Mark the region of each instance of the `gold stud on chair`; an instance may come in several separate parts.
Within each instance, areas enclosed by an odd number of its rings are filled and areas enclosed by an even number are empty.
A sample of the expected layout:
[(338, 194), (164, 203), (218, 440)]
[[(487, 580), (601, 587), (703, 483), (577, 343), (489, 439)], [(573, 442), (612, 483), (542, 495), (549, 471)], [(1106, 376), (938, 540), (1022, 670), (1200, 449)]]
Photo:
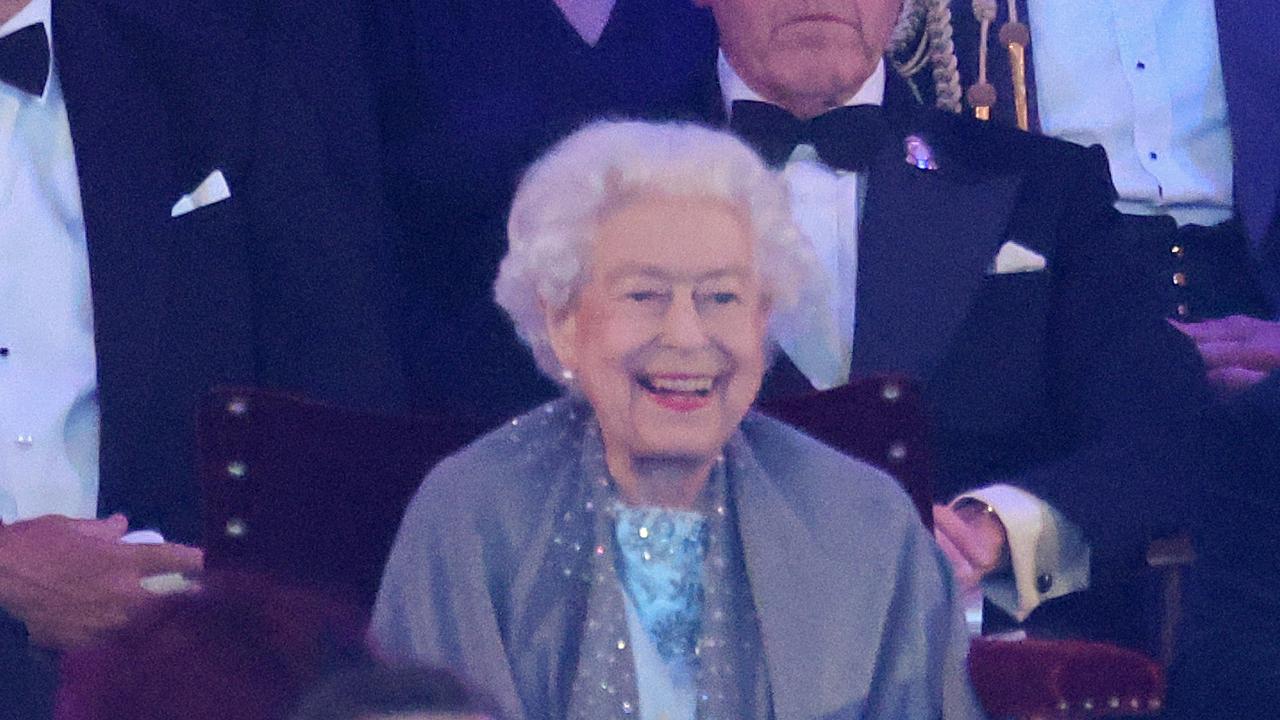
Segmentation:
[(248, 412), (248, 403), (246, 399), (241, 397), (233, 397), (226, 403), (226, 410), (229, 415), (236, 417), (242, 417)]

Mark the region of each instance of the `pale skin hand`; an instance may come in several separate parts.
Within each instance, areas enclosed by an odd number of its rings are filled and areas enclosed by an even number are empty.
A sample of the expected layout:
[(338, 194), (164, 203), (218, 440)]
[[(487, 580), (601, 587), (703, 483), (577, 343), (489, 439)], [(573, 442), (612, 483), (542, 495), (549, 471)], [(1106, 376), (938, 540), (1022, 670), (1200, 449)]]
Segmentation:
[(1263, 320), (1246, 316), (1235, 316), (1192, 323), (1169, 322), (1177, 329), (1186, 335), (1194, 342), (1207, 367), (1207, 378), (1210, 383), (1227, 392), (1243, 390), (1255, 385), (1280, 368), (1280, 322)]
[(1008, 563), (1008, 543), (1006, 530), (996, 514), (985, 512), (981, 504), (967, 503), (956, 508), (935, 504), (933, 508), (934, 533), (936, 540), (951, 564), (958, 582), (964, 590), (975, 588), (986, 575), (1002, 568)]
[(80, 520), (50, 515), (0, 527), (0, 607), (26, 624), (32, 643), (60, 651), (82, 645), (103, 632), (123, 625), (137, 609), (155, 596), (140, 586), (142, 577), (167, 573), (195, 574), (203, 567), (203, 553), (199, 549), (175, 544), (133, 545), (118, 542), (128, 529), (127, 519), (119, 515), (100, 520)]

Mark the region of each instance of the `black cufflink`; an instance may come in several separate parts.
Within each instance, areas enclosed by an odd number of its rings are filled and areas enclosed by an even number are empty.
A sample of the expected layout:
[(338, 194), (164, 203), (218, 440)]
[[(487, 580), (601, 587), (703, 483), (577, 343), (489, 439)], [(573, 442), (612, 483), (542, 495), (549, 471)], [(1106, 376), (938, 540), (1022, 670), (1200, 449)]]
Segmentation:
[(1047, 593), (1052, 586), (1053, 580), (1052, 575), (1045, 573), (1036, 577), (1036, 588), (1038, 592), (1042, 594)]

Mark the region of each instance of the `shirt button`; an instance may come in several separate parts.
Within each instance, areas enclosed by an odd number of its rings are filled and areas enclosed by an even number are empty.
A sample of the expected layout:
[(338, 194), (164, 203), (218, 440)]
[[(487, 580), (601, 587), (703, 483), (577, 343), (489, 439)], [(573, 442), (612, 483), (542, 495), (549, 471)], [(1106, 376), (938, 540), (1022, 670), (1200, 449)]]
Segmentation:
[(1136, 63), (1136, 68), (1139, 70), (1144, 70), (1146, 66), (1147, 65), (1143, 62), (1140, 61)]
[(1149, 152), (1149, 158), (1152, 160), (1158, 160), (1158, 155), (1156, 152), (1152, 151), (1153, 152)]
[(1186, 273), (1182, 272), (1175, 272), (1172, 276), (1172, 281), (1175, 286), (1183, 287), (1187, 285), (1188, 281)]
[(0, 347), (0, 357), (8, 357), (10, 353), (10, 349), (7, 347)]
[(1043, 594), (1048, 592), (1052, 586), (1053, 582), (1053, 578), (1051, 574), (1045, 573), (1036, 577), (1036, 588), (1039, 593)]
[(20, 434), (16, 437), (15, 441), (18, 446), (24, 448), (30, 448), (34, 443), (33, 435), (25, 434)]

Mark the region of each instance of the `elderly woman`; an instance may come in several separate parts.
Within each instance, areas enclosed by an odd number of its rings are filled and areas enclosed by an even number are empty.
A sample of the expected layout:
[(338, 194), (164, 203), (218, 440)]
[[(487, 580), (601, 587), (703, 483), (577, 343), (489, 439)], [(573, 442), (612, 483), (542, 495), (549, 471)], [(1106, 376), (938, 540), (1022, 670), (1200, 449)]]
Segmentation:
[(510, 245), (495, 292), (544, 371), (563, 385), (566, 395), (485, 436), (432, 471), (408, 510), (388, 564), (373, 620), (373, 639), (391, 657), (450, 667), (496, 698), (507, 718), (644, 719), (958, 718), (979, 716), (962, 661), (967, 643), (945, 565), (906, 497), (892, 479), (775, 421), (749, 412), (770, 356), (768, 333), (772, 316), (801, 309), (805, 290), (817, 282), (811, 252), (791, 223), (785, 188), (746, 147), (727, 135), (695, 126), (602, 122), (573, 134), (532, 167), (517, 192), (509, 224)]

